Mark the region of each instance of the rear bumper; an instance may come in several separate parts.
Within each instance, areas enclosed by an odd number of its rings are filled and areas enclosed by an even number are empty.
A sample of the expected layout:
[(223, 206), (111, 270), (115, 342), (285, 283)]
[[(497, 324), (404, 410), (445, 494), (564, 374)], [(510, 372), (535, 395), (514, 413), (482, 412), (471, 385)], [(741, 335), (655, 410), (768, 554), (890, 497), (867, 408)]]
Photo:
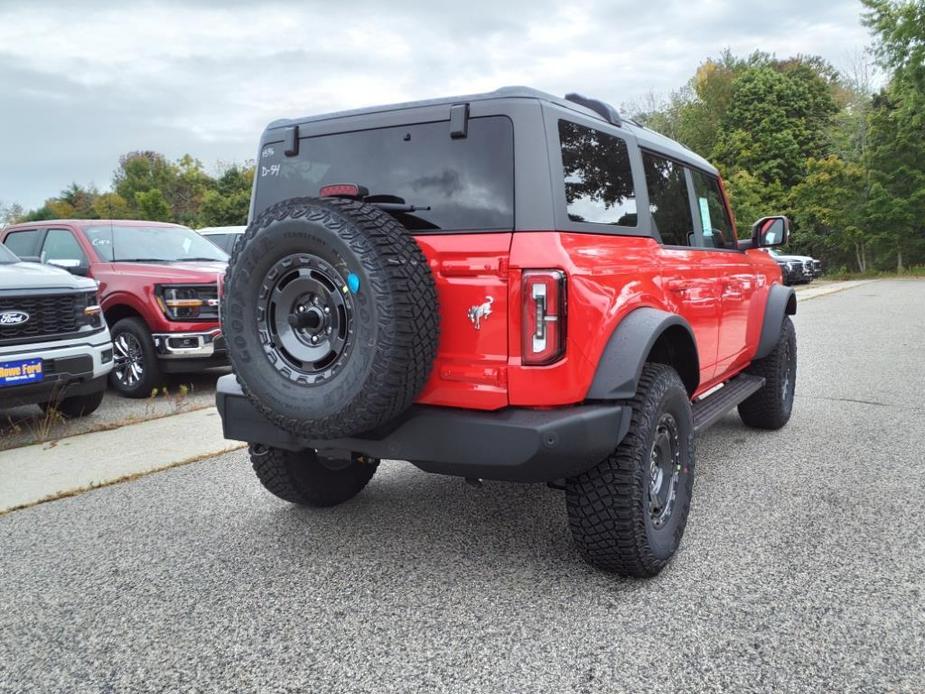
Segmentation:
[(575, 476), (594, 466), (616, 447), (628, 430), (631, 413), (630, 407), (613, 404), (584, 405), (544, 410), (513, 408), (487, 412), (428, 406), (414, 406), (386, 433), (331, 440), (302, 439), (272, 424), (259, 413), (243, 395), (233, 375), (219, 378), (216, 396), (226, 438), (292, 450), (311, 448), (361, 453), (375, 458), (407, 460), (427, 472), (476, 478), (525, 482), (546, 482)]

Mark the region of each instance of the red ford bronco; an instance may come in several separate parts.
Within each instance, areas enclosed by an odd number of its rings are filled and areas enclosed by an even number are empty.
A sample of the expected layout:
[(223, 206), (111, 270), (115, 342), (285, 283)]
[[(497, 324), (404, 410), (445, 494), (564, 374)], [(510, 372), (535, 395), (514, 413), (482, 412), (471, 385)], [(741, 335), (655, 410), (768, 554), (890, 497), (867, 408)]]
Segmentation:
[(548, 483), (563, 490), (575, 544), (593, 565), (627, 575), (651, 576), (663, 568), (679, 545), (687, 521), (693, 485), (695, 436), (736, 407), (748, 426), (776, 430), (790, 419), (796, 374), (795, 297), (772, 258), (757, 249), (786, 243), (790, 225), (784, 216), (758, 220), (749, 239), (737, 240), (734, 221), (717, 169), (691, 151), (621, 116), (607, 104), (575, 95), (559, 98), (519, 86), (485, 94), (387, 106), (271, 123), (262, 136), (248, 230), (236, 246), (226, 276), (221, 320), (235, 374), (220, 380), (217, 398), (226, 437), (249, 442), (252, 463), (264, 487), (286, 501), (315, 506), (337, 505), (358, 493), (375, 473), (380, 459), (404, 459), (427, 471), (479, 479)]

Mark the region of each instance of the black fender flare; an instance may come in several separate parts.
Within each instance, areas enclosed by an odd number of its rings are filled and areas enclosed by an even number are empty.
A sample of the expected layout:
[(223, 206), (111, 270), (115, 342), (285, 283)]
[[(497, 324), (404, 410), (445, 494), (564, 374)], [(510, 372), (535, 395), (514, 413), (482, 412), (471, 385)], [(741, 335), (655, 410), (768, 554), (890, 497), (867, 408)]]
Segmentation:
[(759, 344), (754, 359), (760, 359), (769, 355), (776, 345), (779, 339), (785, 315), (794, 315), (796, 311), (796, 295), (794, 289), (780, 284), (773, 284), (770, 288), (766, 304)]
[(685, 384), (691, 394), (696, 389), (699, 379), (699, 359), (692, 330), (687, 322), (677, 314), (649, 307), (644, 307), (633, 310), (621, 320), (610, 336), (599, 361), (586, 398), (590, 400), (624, 400), (633, 398), (646, 361), (659, 338), (667, 331), (684, 331), (693, 351), (693, 368), (689, 369)]

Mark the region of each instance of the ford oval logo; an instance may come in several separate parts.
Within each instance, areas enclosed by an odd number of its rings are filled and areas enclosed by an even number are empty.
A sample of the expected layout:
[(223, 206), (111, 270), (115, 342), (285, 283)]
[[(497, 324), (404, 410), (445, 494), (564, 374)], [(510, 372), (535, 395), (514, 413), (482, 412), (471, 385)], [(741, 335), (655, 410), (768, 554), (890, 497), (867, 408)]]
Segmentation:
[(31, 316), (27, 313), (22, 311), (6, 311), (1, 313), (0, 314), (0, 326), (11, 326), (23, 324), (29, 320)]

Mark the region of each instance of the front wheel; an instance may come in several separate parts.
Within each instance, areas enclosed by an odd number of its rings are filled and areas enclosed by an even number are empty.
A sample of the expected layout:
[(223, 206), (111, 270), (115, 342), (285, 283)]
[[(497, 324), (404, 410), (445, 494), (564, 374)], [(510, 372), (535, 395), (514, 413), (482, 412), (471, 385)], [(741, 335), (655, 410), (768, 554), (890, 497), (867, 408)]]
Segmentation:
[(353, 455), (348, 459), (338, 460), (321, 457), (312, 449), (296, 452), (253, 444), (249, 448), (252, 465), (260, 481), (266, 489), (279, 498), (295, 504), (316, 507), (327, 507), (339, 504), (352, 498), (364, 488), (377, 470), (379, 460)]
[(110, 385), (123, 396), (134, 398), (148, 398), (161, 382), (161, 375), (151, 334), (146, 325), (140, 318), (131, 317), (119, 320), (111, 328), (114, 356), (114, 364), (109, 376)]
[(778, 342), (773, 350), (768, 356), (754, 361), (746, 372), (765, 378), (765, 385), (738, 406), (738, 412), (743, 422), (750, 427), (772, 430), (780, 429), (789, 421), (792, 411), (795, 388), (797, 360), (797, 348), (795, 330), (790, 318), (785, 316)]
[(689, 396), (677, 372), (669, 366), (650, 363), (643, 370), (636, 396), (631, 402), (632, 418), (628, 433), (612, 454), (594, 468), (566, 482), (566, 503), (570, 526), (575, 542), (588, 562), (599, 568), (627, 576), (643, 577), (656, 575), (666, 565), (679, 546), (688, 518), (692, 493), (694, 465), (693, 421)]

